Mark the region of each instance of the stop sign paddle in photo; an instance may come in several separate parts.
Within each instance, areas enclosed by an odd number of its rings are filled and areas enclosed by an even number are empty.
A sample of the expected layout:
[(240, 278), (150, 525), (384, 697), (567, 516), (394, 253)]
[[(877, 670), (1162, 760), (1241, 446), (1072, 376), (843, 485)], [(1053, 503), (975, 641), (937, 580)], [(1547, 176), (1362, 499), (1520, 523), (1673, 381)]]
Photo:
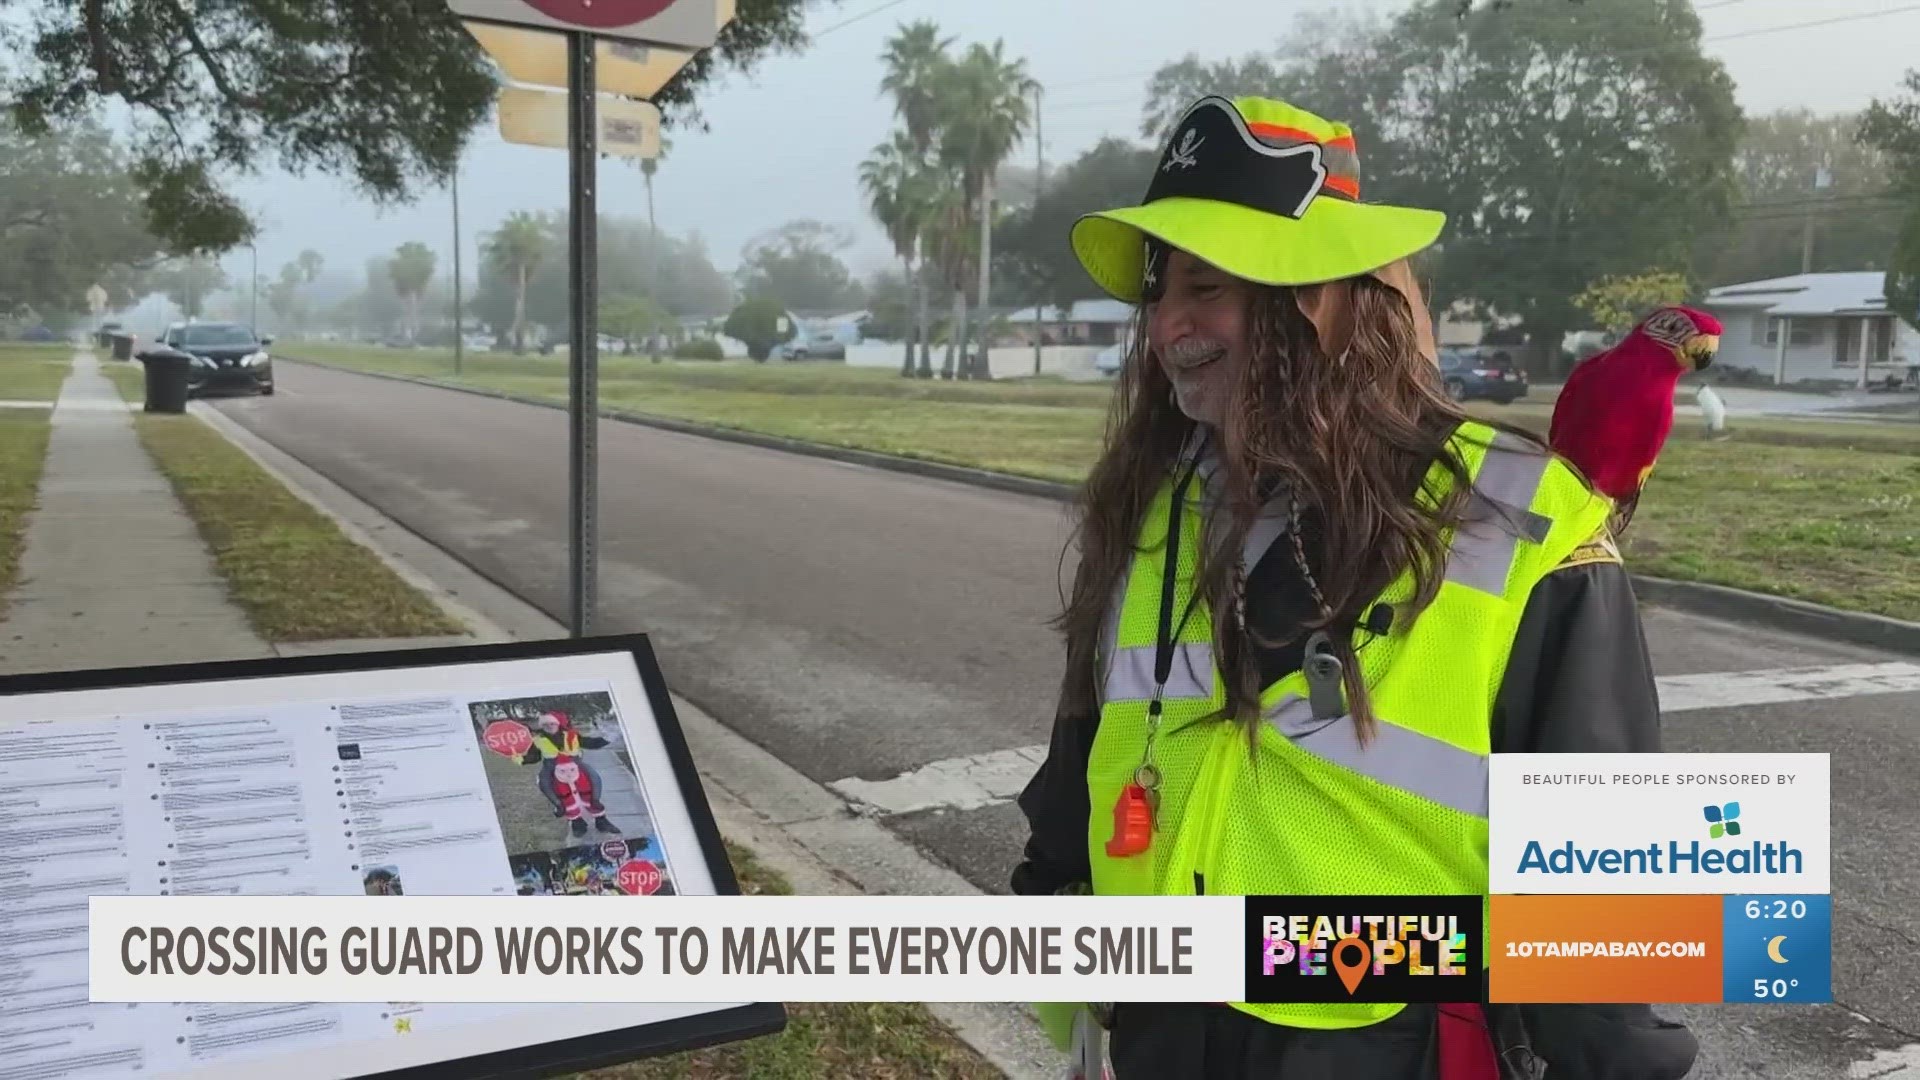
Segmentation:
[(624, 892), (630, 895), (652, 895), (662, 886), (662, 874), (659, 868), (650, 861), (642, 859), (628, 861), (621, 866), (616, 877), (616, 884)]
[(532, 747), (533, 737), (526, 727), (517, 721), (501, 720), (489, 724), (483, 732), (483, 741), (488, 748), (506, 757), (518, 759)]

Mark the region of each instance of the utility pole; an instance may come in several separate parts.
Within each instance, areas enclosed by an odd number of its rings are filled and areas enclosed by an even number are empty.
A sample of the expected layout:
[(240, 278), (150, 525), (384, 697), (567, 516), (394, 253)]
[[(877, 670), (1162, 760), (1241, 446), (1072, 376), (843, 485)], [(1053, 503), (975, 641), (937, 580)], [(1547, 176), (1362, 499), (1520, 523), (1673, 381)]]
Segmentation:
[[(1042, 88), (1036, 83), (1034, 88), (1035, 104), (1035, 133), (1036, 169), (1033, 207), (1036, 214), (1044, 188), (1044, 165), (1042, 103)], [(1040, 295), (1036, 293), (1034, 297), (1034, 375), (1039, 376), (1042, 372), (1042, 307)]]
[(1832, 176), (1825, 164), (1817, 168), (1814, 183), (1815, 199), (1809, 200), (1809, 205), (1804, 224), (1801, 274), (1808, 274), (1812, 272), (1814, 243), (1815, 218), (1819, 207), (1818, 194), (1832, 185)]
[(250, 326), (254, 333), (258, 335), (258, 276), (257, 243), (250, 241), (249, 245), (251, 253), (251, 277)]
[(458, 184), (458, 162), (451, 181), (453, 241), (453, 267), (454, 365), (456, 377), (461, 376), (463, 365), (464, 334), (462, 312), (462, 276), (461, 241)]

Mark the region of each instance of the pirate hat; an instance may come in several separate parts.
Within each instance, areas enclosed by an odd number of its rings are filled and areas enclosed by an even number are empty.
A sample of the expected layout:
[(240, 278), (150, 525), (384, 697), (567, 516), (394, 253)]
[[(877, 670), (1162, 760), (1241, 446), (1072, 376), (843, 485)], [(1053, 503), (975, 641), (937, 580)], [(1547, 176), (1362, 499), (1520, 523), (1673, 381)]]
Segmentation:
[(1207, 96), (1190, 107), (1172, 131), (1142, 204), (1085, 215), (1074, 223), (1070, 241), (1081, 264), (1104, 291), (1127, 303), (1141, 302), (1150, 239), (1181, 249), (1233, 276), (1261, 284), (1303, 286), (1361, 276), (1389, 266), (1433, 244), (1446, 220), (1442, 212), (1359, 202), (1358, 153), (1351, 128), (1268, 98)]

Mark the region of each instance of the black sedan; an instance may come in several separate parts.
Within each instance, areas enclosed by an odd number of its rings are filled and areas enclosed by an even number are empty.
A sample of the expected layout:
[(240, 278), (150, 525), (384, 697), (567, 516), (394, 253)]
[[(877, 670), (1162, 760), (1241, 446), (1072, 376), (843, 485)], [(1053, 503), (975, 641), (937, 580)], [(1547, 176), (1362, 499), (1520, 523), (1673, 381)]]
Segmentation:
[(1505, 405), (1528, 394), (1527, 376), (1505, 351), (1489, 352), (1478, 349), (1442, 349), (1439, 356), (1441, 378), (1447, 395), (1457, 401), (1484, 399)]
[(257, 337), (252, 329), (241, 324), (208, 322), (176, 325), (169, 328), (163, 339), (163, 345), (195, 357), (189, 373), (188, 390), (193, 394), (224, 390), (253, 392), (270, 396), (274, 391), (273, 367), (267, 351), (272, 337)]

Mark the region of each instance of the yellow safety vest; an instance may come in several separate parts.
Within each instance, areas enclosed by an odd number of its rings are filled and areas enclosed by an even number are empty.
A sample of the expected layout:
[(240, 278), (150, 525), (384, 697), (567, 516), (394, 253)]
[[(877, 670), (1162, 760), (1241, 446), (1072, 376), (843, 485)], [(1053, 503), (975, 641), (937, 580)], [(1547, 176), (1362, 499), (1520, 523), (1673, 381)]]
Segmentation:
[[(1139, 548), (1102, 646), (1105, 693), (1088, 767), (1090, 858), (1094, 893), (1174, 895), (1486, 894), (1488, 883), (1487, 780), (1491, 714), (1522, 613), (1535, 584), (1601, 528), (1612, 506), (1562, 462), (1484, 424), (1465, 423), (1451, 438), (1474, 483), (1465, 523), (1451, 533), (1442, 587), (1411, 628), (1398, 625), (1385, 637), (1357, 628), (1353, 638), (1377, 722), (1370, 743), (1360, 746), (1352, 720), (1315, 721), (1304, 674), (1296, 672), (1265, 688), (1255, 746), (1238, 722), (1196, 723), (1225, 704), (1222, 679), (1212, 660), (1211, 614), (1200, 601), (1178, 635), (1153, 752), (1162, 779), (1152, 844), (1143, 854), (1115, 859), (1106, 853), (1115, 802), (1142, 762), (1154, 675), (1172, 484), (1165, 485), (1144, 517)], [(1313, 1028), (1345, 1028), (1375, 1024), (1400, 1012), (1401, 1004), (1234, 1004), (1272, 1023)], [(1203, 516), (1197, 504), (1185, 514), (1173, 588), (1175, 613), (1185, 613), (1192, 590)], [(1414, 586), (1409, 572), (1383, 591), (1378, 603), (1408, 603)], [(1436, 462), (1430, 487), (1445, 492), (1453, 481)]]

